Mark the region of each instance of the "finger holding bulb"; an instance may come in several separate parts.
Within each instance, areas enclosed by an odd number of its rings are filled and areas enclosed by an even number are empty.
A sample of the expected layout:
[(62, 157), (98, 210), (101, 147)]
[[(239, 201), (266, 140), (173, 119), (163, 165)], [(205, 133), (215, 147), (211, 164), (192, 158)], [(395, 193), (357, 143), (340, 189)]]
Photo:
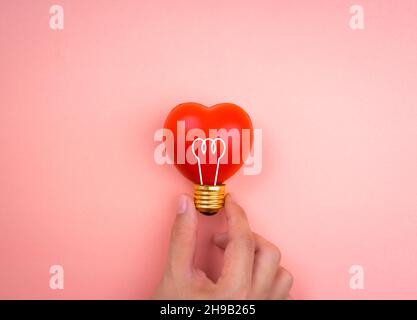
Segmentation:
[(289, 299), (293, 280), (292, 275), (280, 265), (281, 253), (276, 246), (261, 236), (252, 232), (245, 212), (233, 199), (230, 195), (226, 196), (225, 211), (228, 227), (227, 233), (216, 234), (212, 237), (214, 244), (224, 250), (224, 262), (221, 275), (216, 282), (209, 279), (203, 271), (195, 267), (194, 260), (196, 247), (197, 215), (193, 200), (190, 196), (180, 195), (177, 214), (172, 230), (168, 262), (163, 276), (153, 296), (154, 299)]

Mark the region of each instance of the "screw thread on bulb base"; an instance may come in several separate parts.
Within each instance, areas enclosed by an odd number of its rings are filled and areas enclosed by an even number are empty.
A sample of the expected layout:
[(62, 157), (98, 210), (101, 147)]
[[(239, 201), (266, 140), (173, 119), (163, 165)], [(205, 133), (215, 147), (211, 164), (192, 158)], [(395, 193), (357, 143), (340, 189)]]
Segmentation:
[(206, 185), (194, 184), (194, 200), (196, 209), (203, 214), (208, 215), (213, 215), (217, 213), (224, 205), (225, 191), (225, 185)]

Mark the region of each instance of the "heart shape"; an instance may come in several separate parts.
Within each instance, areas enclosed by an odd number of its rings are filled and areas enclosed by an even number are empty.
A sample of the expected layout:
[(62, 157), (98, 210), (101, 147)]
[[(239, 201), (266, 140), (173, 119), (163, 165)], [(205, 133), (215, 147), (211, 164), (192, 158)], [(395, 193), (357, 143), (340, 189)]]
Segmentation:
[[(183, 175), (197, 184), (200, 184), (202, 174), (205, 185), (221, 184), (237, 172), (242, 166), (249, 154), (253, 143), (253, 128), (251, 120), (248, 114), (240, 107), (231, 103), (223, 103), (217, 104), (211, 107), (207, 107), (201, 104), (192, 102), (177, 105), (168, 115), (163, 128), (170, 130), (173, 134), (174, 144), (166, 144), (167, 152), (174, 157), (173, 161), (176, 167)], [(222, 138), (226, 146), (226, 154), (219, 164), (210, 162), (209, 158), (205, 163), (201, 161), (201, 173), (199, 170), (199, 165), (196, 158), (192, 163), (193, 155), (193, 141), (199, 138), (202, 140), (208, 138), (214, 139), (218, 137)], [(216, 149), (209, 147), (204, 150), (216, 150), (221, 153), (221, 144), (218, 144)]]

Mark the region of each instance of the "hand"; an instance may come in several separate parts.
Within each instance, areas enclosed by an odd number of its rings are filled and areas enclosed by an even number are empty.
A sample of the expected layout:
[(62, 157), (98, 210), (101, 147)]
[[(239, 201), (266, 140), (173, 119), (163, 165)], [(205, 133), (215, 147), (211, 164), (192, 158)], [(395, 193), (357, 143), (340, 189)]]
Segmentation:
[(153, 299), (290, 299), (289, 293), (293, 282), (293, 276), (280, 265), (281, 254), (278, 248), (267, 240), (251, 231), (246, 215), (243, 209), (228, 195), (225, 202), (225, 212), (228, 224), (228, 232), (223, 234), (215, 234), (213, 240), (216, 245), (224, 250), (224, 263), (222, 272), (216, 283), (210, 280), (203, 271), (194, 266), (194, 255), (196, 244), (197, 214), (194, 204), (193, 199), (185, 195), (180, 195), (178, 211), (172, 230), (168, 261), (163, 277), (154, 294)]

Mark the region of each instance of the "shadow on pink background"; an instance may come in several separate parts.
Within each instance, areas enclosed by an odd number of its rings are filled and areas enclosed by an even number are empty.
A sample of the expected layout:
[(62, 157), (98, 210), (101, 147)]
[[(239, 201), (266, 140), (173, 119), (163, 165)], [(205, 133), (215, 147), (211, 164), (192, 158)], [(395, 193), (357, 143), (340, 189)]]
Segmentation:
[[(255, 127), (263, 130), (263, 170), (259, 176), (244, 176), (241, 172), (226, 185), (245, 207), (254, 230), (276, 243), (283, 253), (283, 263), (295, 276), (293, 297), (304, 299), (329, 298), (417, 298), (417, 19), (417, 3), (413, 1), (355, 1), (365, 9), (365, 29), (353, 31), (349, 27), (351, 1), (55, 1), (0, 1), (0, 298), (128, 298), (149, 298), (164, 268), (170, 227), (175, 215), (175, 201), (179, 192), (192, 192), (192, 185), (172, 167), (156, 165), (153, 158), (155, 130), (161, 127), (169, 110), (180, 102), (194, 101), (209, 105), (229, 101), (241, 105), (251, 116)], [(218, 272), (221, 253), (206, 242), (212, 232), (225, 228), (223, 215), (212, 218), (202, 217), (198, 260), (212, 275)], [(56, 2), (65, 8), (65, 27), (61, 32), (49, 29), (49, 7)], [(65, 290), (49, 289), (49, 266), (61, 264), (65, 271)], [(349, 286), (351, 264), (364, 266), (365, 290), (352, 290)]]

